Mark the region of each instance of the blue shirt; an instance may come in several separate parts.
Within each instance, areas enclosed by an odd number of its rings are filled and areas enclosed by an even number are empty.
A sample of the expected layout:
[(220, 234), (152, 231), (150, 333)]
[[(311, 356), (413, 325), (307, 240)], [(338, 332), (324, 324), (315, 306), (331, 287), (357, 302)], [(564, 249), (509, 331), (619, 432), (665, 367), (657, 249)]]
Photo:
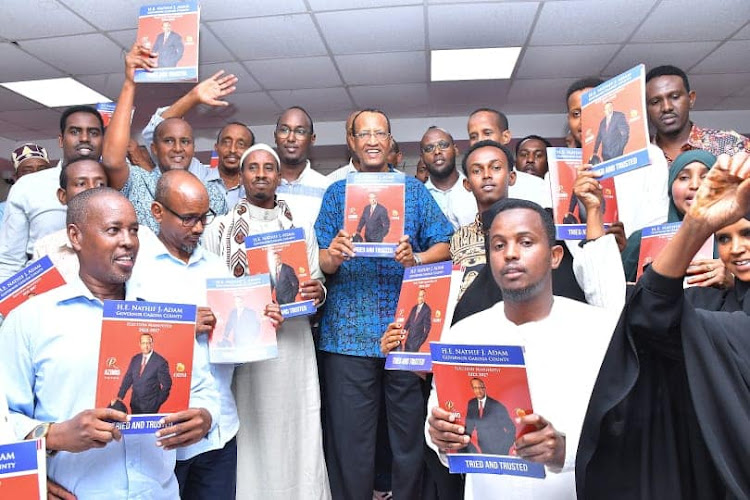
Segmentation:
[[(134, 165), (130, 165), (128, 179), (121, 191), (133, 204), (139, 224), (147, 225), (156, 235), (159, 231), (159, 225), (154, 218), (151, 212), (151, 206), (154, 199), (157, 183), (162, 174), (159, 166), (150, 171), (146, 170)], [(224, 194), (216, 187), (215, 183), (207, 183), (200, 174), (193, 171), (191, 166), (190, 172), (202, 180), (208, 191), (210, 208), (218, 215), (226, 214), (228, 209)], [(179, 207), (173, 208), (179, 211)]]
[[(4, 384), (16, 436), (22, 438), (41, 422), (61, 422), (72, 418), (82, 411), (94, 407), (95, 401), (103, 305), (79, 280), (32, 298), (12, 311), (0, 329), (0, 379)], [(81, 499), (96, 498), (131, 499), (178, 499), (178, 486), (174, 473), (176, 451), (165, 451), (155, 445), (155, 434), (123, 436), (122, 441), (112, 441), (102, 448), (95, 448), (79, 453), (60, 452), (46, 462), (48, 476)], [(216, 420), (219, 411), (218, 396), (205, 359), (196, 354), (193, 361), (190, 406), (207, 408)], [(128, 300), (135, 300), (136, 296), (128, 292)]]
[[(379, 339), (394, 319), (404, 271), (404, 267), (393, 258), (375, 258), (357, 257), (343, 263), (335, 273), (327, 277), (328, 297), (321, 319), (319, 349), (328, 352), (350, 355), (372, 357), (381, 357)], [(409, 235), (414, 252), (422, 252), (438, 243), (448, 243), (453, 233), (453, 228), (429, 193), (420, 181), (407, 176), (405, 180), (405, 215), (404, 226), (405, 234)], [(344, 224), (345, 194), (346, 180), (334, 182), (326, 191), (315, 227), (320, 249), (326, 249)]]
[[(221, 258), (206, 251), (200, 246), (196, 248), (187, 263), (173, 256), (158, 239), (141, 246), (129, 285), (136, 295), (148, 297), (154, 301), (193, 304), (199, 306), (207, 306), (206, 279), (211, 278), (232, 278)], [(220, 449), (238, 433), (239, 422), (235, 400), (231, 388), (234, 364), (212, 364), (210, 368), (220, 396), (221, 407), (218, 425), (210, 432), (206, 438), (188, 447), (177, 449), (177, 460), (186, 460), (206, 451)], [(208, 335), (199, 335), (197, 339), (197, 344), (208, 360)]]
[(218, 168), (212, 168), (203, 164), (195, 158), (192, 158), (189, 171), (203, 181), (206, 186), (213, 185), (215, 189), (223, 194), (226, 201), (227, 207), (231, 208), (235, 206), (241, 198), (245, 198), (245, 192), (244, 187), (241, 182), (236, 186), (228, 189), (225, 185), (223, 180), (220, 175)]

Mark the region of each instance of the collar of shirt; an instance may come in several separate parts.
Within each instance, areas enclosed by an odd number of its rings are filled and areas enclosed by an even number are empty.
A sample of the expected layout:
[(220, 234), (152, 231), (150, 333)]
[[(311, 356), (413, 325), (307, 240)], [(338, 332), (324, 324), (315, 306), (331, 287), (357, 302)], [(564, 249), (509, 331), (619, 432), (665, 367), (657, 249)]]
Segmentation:
[(302, 184), (306, 175), (308, 174), (311, 169), (311, 162), (307, 159), (305, 166), (299, 176), (295, 180), (289, 181), (282, 177), (281, 182), (282, 185), (297, 184)]
[[(687, 142), (681, 146), (680, 151), (683, 152), (695, 149), (701, 149), (702, 145), (701, 138), (704, 134), (704, 130), (691, 122), (691, 129)], [(674, 160), (663, 150), (659, 144), (659, 136), (657, 132), (652, 139), (652, 143), (661, 149), (668, 163), (671, 164)]]
[[(78, 301), (85, 301), (91, 303), (95, 302), (102, 304), (102, 300), (94, 296), (90, 290), (77, 275), (72, 281), (47, 293), (55, 293), (57, 296), (57, 304), (62, 305)], [(136, 296), (134, 291), (130, 289), (129, 285), (127, 282), (124, 287), (126, 287), (125, 300), (131, 301), (144, 300)]]
[(449, 193), (457, 187), (463, 188), (463, 181), (465, 177), (461, 172), (457, 170), (458, 174), (457, 181), (450, 188), (443, 190), (438, 188), (433, 184), (432, 179), (428, 179), (424, 186), (431, 192), (435, 191), (433, 192)]

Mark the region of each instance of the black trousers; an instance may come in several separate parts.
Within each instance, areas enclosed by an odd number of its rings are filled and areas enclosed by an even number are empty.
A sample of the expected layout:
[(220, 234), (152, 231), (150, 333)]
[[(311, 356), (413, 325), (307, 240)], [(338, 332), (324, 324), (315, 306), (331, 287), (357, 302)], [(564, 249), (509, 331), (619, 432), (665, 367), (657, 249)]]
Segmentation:
[(223, 448), (202, 453), (190, 459), (176, 462), (175, 474), (179, 484), (180, 496), (182, 500), (234, 500), (236, 495), (237, 455), (236, 437), (226, 443)]
[(332, 495), (335, 500), (371, 500), (374, 484), (374, 478), (378, 415), (381, 404), (385, 404), (389, 437), (393, 455), (392, 486), (394, 500), (420, 499), (421, 493), (424, 447), (424, 403), (418, 375), (410, 372), (384, 370), (384, 359), (350, 356), (323, 352), (320, 357), (325, 387), (324, 398), (326, 428), (325, 437), (325, 450)]

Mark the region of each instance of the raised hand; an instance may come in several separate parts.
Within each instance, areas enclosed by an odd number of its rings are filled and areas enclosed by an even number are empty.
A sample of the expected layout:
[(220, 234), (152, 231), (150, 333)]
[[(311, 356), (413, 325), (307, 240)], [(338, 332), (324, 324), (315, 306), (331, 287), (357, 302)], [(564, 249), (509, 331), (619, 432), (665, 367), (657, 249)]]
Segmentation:
[(710, 170), (697, 192), (688, 214), (691, 219), (703, 223), (712, 232), (735, 222), (744, 216), (750, 208), (750, 157), (745, 153), (738, 153), (732, 157), (725, 155), (720, 155), (715, 164)]
[(143, 69), (147, 71), (150, 71), (157, 66), (157, 54), (152, 51), (150, 46), (135, 43), (130, 50), (125, 56), (125, 72), (126, 80), (134, 83), (134, 78), (136, 69)]
[(200, 103), (212, 106), (228, 106), (229, 103), (221, 99), (232, 93), (236, 90), (236, 85), (238, 78), (232, 74), (225, 75), (222, 69), (209, 78), (196, 85), (190, 92)]

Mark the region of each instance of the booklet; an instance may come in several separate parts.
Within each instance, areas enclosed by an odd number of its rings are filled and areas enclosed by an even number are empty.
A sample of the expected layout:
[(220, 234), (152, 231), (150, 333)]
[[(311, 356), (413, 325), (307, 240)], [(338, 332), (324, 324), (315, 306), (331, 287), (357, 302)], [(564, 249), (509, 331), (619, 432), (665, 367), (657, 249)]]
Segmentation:
[(30, 298), (65, 284), (64, 280), (59, 272), (55, 267), (48, 256), (44, 256), (31, 264), (0, 284), (0, 313), (4, 318), (12, 310)]
[(158, 422), (166, 414), (186, 410), (189, 402), (193, 363), (197, 309), (195, 305), (161, 303), (139, 301), (121, 301), (105, 300), (104, 304), (95, 407), (99, 408), (110, 407), (131, 415), (131, 421), (116, 424), (123, 434), (152, 433), (162, 426)]
[(151, 72), (137, 68), (134, 81), (148, 83), (183, 82), (198, 82), (198, 74), (200, 6), (196, 0), (187, 0), (183, 2), (141, 6), (139, 13), (137, 40), (142, 44), (151, 47), (154, 52), (158, 53), (157, 66)]
[(217, 320), (209, 341), (209, 358), (212, 363), (240, 363), (251, 362), (274, 358), (278, 356), (276, 332), (268, 317), (264, 315), (264, 307), (272, 302), (269, 275), (265, 274), (235, 278), (207, 279), (207, 301)]
[[(103, 103), (96, 103), (96, 109), (99, 113), (102, 119), (105, 129), (107, 128), (110, 122), (115, 110), (116, 106), (116, 102), (107, 102)], [(135, 107), (131, 111), (131, 124), (135, 111)]]
[(404, 211), (405, 175), (399, 172), (360, 173), (356, 172), (347, 174), (346, 183), (344, 230), (352, 236), (356, 257), (374, 257), (393, 258), (400, 238), (404, 235)]
[(44, 438), (35, 440), (27, 440), (0, 445), (0, 498), (7, 499), (40, 500), (47, 500), (46, 450)]
[[(673, 223), (666, 223), (652, 226), (648, 226), (642, 229), (641, 243), (639, 253), (639, 259), (636, 278), (636, 282), (641, 277), (646, 266), (651, 264), (674, 236), (682, 222), (675, 222)], [(693, 258), (693, 260), (700, 259), (713, 259), (714, 251), (714, 237), (712, 234), (706, 241)], [(684, 280), (684, 288), (694, 286), (687, 283), (687, 277)]]
[(647, 148), (649, 141), (645, 99), (645, 66), (641, 64), (625, 72), (582, 94), (582, 104), (581, 115), (582, 123), (583, 159), (585, 163), (589, 163), (606, 178), (651, 164)]
[(436, 263), (405, 268), (403, 280), (394, 322), (401, 324), (404, 337), (400, 346), (389, 353), (386, 359), (385, 369), (396, 370), (431, 371), (430, 342), (439, 341), (444, 329), (450, 327), (464, 271), (450, 261)]
[(307, 300), (303, 299), (299, 291), (300, 284), (311, 279), (304, 228), (293, 228), (286, 230), (247, 236), (245, 242), (249, 275), (268, 274), (270, 279), (272, 298), (280, 305), (282, 314), (285, 318), (303, 315), (310, 315), (315, 313), (317, 309), (312, 299)]
[(431, 346), (434, 380), (440, 407), (453, 414), (471, 440), (466, 448), (447, 454), (450, 473), (480, 473), (503, 474), (539, 478), (545, 478), (545, 469), (543, 464), (528, 462), (516, 456), (514, 444), (517, 438), (535, 429), (531, 426), (521, 428), (515, 424), (515, 418), (533, 413), (526, 372), (523, 346), (515, 346), (450, 344), (432, 342)]
[[(553, 211), (556, 228), (556, 238), (560, 240), (581, 240), (586, 239), (586, 210), (582, 202), (574, 195), (573, 190), (577, 175), (577, 168), (581, 165), (582, 155), (580, 148), (547, 148), (550, 188), (552, 195)], [(602, 188), (604, 210), (602, 217), (605, 228), (619, 219), (614, 179), (610, 177), (599, 181)]]

